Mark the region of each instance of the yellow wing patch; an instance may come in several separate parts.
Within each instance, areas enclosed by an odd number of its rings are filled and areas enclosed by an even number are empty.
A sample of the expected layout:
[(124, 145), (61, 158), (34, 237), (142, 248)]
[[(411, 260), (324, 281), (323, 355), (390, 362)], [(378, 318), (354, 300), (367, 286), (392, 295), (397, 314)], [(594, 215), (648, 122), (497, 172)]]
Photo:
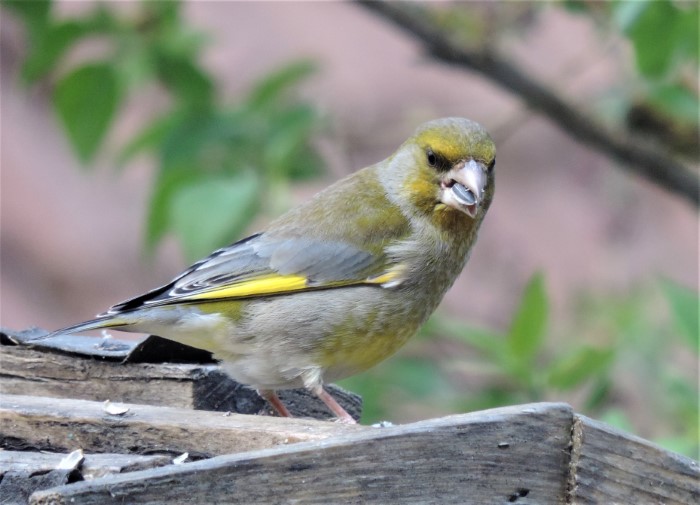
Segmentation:
[(234, 298), (242, 298), (256, 296), (272, 295), (301, 290), (308, 288), (307, 277), (296, 275), (271, 275), (257, 278), (253, 280), (226, 286), (211, 291), (203, 292), (186, 298), (190, 300), (210, 300)]
[(229, 285), (198, 293), (184, 298), (184, 301), (205, 300), (216, 300), (254, 297), (259, 296), (269, 296), (311, 289), (318, 289), (356, 285), (376, 285), (387, 288), (396, 286), (401, 283), (401, 278), (404, 268), (400, 265), (382, 274), (359, 281), (355, 280), (340, 281), (310, 285), (308, 278), (298, 275), (270, 275), (239, 283)]

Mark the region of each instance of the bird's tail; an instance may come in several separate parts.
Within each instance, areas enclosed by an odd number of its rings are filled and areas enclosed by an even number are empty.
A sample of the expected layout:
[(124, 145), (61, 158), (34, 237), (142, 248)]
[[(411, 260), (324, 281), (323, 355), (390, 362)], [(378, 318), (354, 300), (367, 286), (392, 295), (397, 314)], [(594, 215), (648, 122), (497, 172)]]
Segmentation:
[(32, 343), (49, 339), (62, 335), (66, 335), (84, 331), (90, 331), (99, 329), (103, 329), (115, 327), (121, 327), (130, 324), (111, 315), (104, 315), (96, 318), (57, 330), (44, 335), (32, 338), (27, 340), (28, 343)]

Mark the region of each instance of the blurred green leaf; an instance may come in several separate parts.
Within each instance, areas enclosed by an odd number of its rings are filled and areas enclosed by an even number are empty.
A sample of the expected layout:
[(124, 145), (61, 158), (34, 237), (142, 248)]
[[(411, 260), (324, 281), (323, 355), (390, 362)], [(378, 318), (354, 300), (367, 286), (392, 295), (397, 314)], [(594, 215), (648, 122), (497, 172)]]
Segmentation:
[(698, 52), (697, 45), (698, 35), (697, 18), (698, 8), (681, 9), (669, 0), (655, 0), (634, 2), (620, 1), (615, 3), (613, 13), (620, 26), (630, 39), (634, 47), (637, 66), (640, 72), (648, 77), (658, 78), (664, 75), (680, 58), (697, 57)]
[(156, 180), (153, 192), (149, 201), (149, 209), (146, 230), (145, 242), (147, 252), (152, 252), (158, 242), (167, 232), (171, 226), (170, 203), (173, 197), (181, 187), (185, 187), (190, 184), (194, 184), (202, 177), (197, 171), (187, 167), (178, 169), (162, 170)]
[(658, 107), (663, 111), (691, 124), (697, 125), (700, 120), (698, 116), (698, 111), (700, 111), (700, 102), (698, 96), (685, 87), (677, 84), (666, 84), (653, 88), (649, 95), (649, 102), (654, 106)]
[(694, 65), (697, 70), (698, 60), (700, 56), (700, 45), (698, 42), (700, 35), (700, 24), (698, 21), (700, 18), (700, 7), (697, 2), (688, 2), (676, 7), (678, 10), (678, 18), (675, 30), (678, 37), (677, 51), (687, 57)]
[(179, 0), (160, 1), (162, 2), (144, 1), (142, 3), (143, 10), (141, 14), (141, 19), (139, 25), (140, 31), (144, 31), (154, 30), (154, 26), (161, 29), (164, 27), (176, 27), (180, 21), (180, 10), (183, 3)]
[(613, 17), (617, 24), (623, 32), (628, 32), (633, 29), (634, 25), (643, 14), (648, 7), (648, 0), (644, 0), (642, 1), (617, 1), (613, 3)]
[(554, 387), (563, 390), (570, 390), (580, 385), (585, 381), (609, 369), (613, 361), (615, 354), (613, 349), (598, 349), (587, 346), (583, 346), (568, 356), (555, 362), (548, 372), (548, 383)]
[[(656, 0), (654, 1), (626, 2), (619, 2), (618, 12), (622, 10), (622, 15), (617, 15), (623, 19), (622, 26), (634, 45), (637, 64), (639, 71), (648, 76), (658, 77), (665, 73), (672, 62), (671, 56), (674, 48), (674, 37), (667, 31), (673, 28), (675, 21), (675, 13), (673, 8), (667, 0)], [(665, 32), (662, 37), (660, 30), (662, 26)]]
[(571, 12), (578, 13), (582, 12), (586, 12), (589, 10), (589, 6), (585, 0), (564, 0), (563, 5), (565, 9)]
[(435, 395), (441, 388), (445, 386), (445, 382), (436, 364), (426, 359), (420, 359), (405, 357), (397, 357), (386, 364), (391, 369), (391, 376), (402, 377), (401, 388), (409, 393), (412, 399), (417, 399), (428, 396)]
[(602, 407), (609, 398), (613, 387), (610, 377), (606, 375), (601, 375), (596, 378), (590, 392), (587, 397), (584, 404), (584, 408), (586, 412), (598, 410)]
[(139, 32), (145, 35), (149, 42), (149, 47), (156, 50), (160, 54), (165, 54), (182, 59), (187, 59), (193, 62), (199, 61), (199, 52), (208, 38), (207, 33), (192, 28), (181, 16), (181, 10), (182, 2), (169, 0), (160, 2), (146, 1), (142, 2), (143, 10), (142, 17), (138, 26)]
[(337, 382), (340, 386), (356, 393), (362, 397), (362, 416), (361, 421), (363, 424), (376, 422), (387, 419), (387, 403), (384, 397), (387, 388), (384, 379), (388, 374), (384, 373), (383, 368), (375, 368), (361, 374), (356, 375)]
[(147, 85), (154, 80), (157, 73), (156, 65), (150, 51), (144, 48), (144, 41), (137, 37), (124, 35), (117, 37), (119, 41), (117, 44), (116, 53), (112, 60), (125, 90), (131, 91), (139, 89)]
[(162, 145), (169, 134), (182, 119), (181, 115), (177, 111), (166, 114), (154, 120), (133, 137), (122, 149), (119, 154), (117, 160), (120, 165), (124, 165), (130, 161), (136, 156), (146, 151), (151, 150), (156, 151)]
[(426, 402), (438, 405), (449, 397), (451, 389), (440, 369), (433, 361), (399, 354), (381, 365), (366, 372), (340, 381), (340, 385), (361, 395), (363, 400), (363, 412), (362, 419), (363, 423), (372, 423), (387, 419), (392, 403), (408, 403), (416, 401)]
[(522, 401), (522, 396), (515, 392), (502, 387), (496, 387), (486, 386), (469, 392), (469, 396), (461, 397), (456, 404), (457, 412), (467, 412), (487, 409), (516, 404)]
[(524, 290), (520, 305), (512, 321), (507, 340), (512, 355), (522, 362), (530, 361), (539, 349), (545, 334), (548, 315), (548, 302), (544, 287), (543, 274), (537, 273), (530, 280)]
[(53, 69), (62, 55), (76, 42), (87, 33), (91, 32), (91, 26), (78, 21), (67, 21), (58, 24), (52, 25), (45, 29), (32, 46), (29, 54), (22, 67), (22, 77), (27, 83), (31, 83), (42, 77)]
[(210, 106), (213, 99), (213, 84), (209, 77), (190, 58), (162, 53), (157, 53), (156, 60), (157, 73), (164, 85), (179, 97), (186, 106), (198, 108)]
[(178, 120), (174, 122), (173, 127), (167, 131), (167, 135), (159, 145), (161, 162), (164, 170), (170, 170), (174, 167), (176, 168), (187, 166), (191, 169), (202, 169), (206, 168), (196, 165), (197, 157), (202, 148), (211, 138), (215, 127), (216, 119), (212, 111), (199, 111), (194, 113), (185, 114), (178, 116)]
[(435, 335), (442, 335), (470, 345), (484, 354), (493, 361), (500, 361), (502, 356), (506, 353), (505, 340), (504, 336), (489, 330), (473, 328), (461, 322), (441, 314), (437, 314), (430, 318), (422, 331)]
[(618, 408), (610, 408), (602, 414), (600, 420), (620, 430), (630, 433), (634, 433), (634, 428), (627, 414), (622, 410)]
[(318, 159), (312, 156), (312, 151), (307, 148), (307, 142), (314, 129), (317, 122), (317, 116), (315, 110), (309, 106), (300, 104), (276, 115), (271, 131), (263, 145), (264, 153), (263, 161), (271, 175), (285, 179), (298, 179), (308, 176), (318, 174)]
[(31, 1), (25, 0), (6, 0), (2, 2), (2, 6), (10, 9), (21, 16), (28, 30), (30, 37), (34, 44), (41, 38), (46, 27), (49, 23), (49, 15), (51, 11), (52, 3), (50, 0), (35, 0)]
[(316, 68), (315, 64), (308, 60), (304, 60), (292, 64), (270, 74), (261, 81), (256, 84), (251, 92), (247, 101), (252, 108), (260, 108), (268, 106), (278, 100), (279, 100), (282, 94), (287, 91), (314, 72)]
[(676, 414), (681, 424), (690, 428), (693, 428), (696, 435), (700, 435), (697, 430), (700, 414), (698, 407), (699, 400), (698, 395), (698, 383), (689, 381), (686, 377), (673, 370), (665, 374), (663, 384), (665, 392), (665, 400), (670, 400), (670, 404), (675, 405)]
[(322, 159), (316, 151), (308, 146), (304, 145), (299, 147), (291, 153), (286, 170), (287, 175), (291, 181), (298, 181), (307, 180), (311, 178), (316, 177), (323, 173), (324, 164)]
[(672, 311), (677, 328), (685, 338), (695, 352), (700, 351), (700, 327), (699, 323), (700, 313), (700, 299), (697, 292), (668, 280), (662, 282), (662, 287)]
[(684, 455), (687, 457), (692, 458), (697, 460), (699, 456), (697, 444), (693, 445), (688, 443), (688, 438), (683, 436), (677, 436), (675, 437), (664, 437), (655, 439), (654, 442), (669, 451)]
[(240, 154), (247, 149), (253, 152), (257, 150), (254, 140), (248, 137), (249, 133), (246, 118), (237, 114), (221, 113), (210, 110), (199, 110), (194, 112), (190, 111), (178, 116), (160, 147), (162, 166), (167, 170), (173, 167), (190, 166), (190, 168), (210, 173), (219, 171), (232, 167), (253, 166), (248, 153)]
[(204, 178), (182, 187), (174, 194), (170, 203), (172, 229), (182, 238), (186, 257), (193, 260), (238, 238), (257, 210), (258, 205), (259, 179), (253, 172), (242, 172), (233, 176)]
[(111, 67), (105, 63), (90, 63), (77, 68), (61, 79), (56, 85), (54, 93), (54, 104), (71, 142), (82, 162), (86, 162), (93, 158), (111, 124), (120, 96), (116, 77)]

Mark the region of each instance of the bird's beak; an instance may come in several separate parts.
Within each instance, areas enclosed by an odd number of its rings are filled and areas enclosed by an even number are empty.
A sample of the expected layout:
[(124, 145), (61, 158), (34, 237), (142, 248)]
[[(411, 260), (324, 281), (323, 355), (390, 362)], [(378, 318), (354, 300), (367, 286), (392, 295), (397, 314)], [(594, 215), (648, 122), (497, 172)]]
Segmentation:
[(465, 213), (471, 217), (474, 218), (484, 197), (487, 181), (486, 169), (484, 165), (474, 160), (469, 160), (458, 163), (449, 171), (445, 175), (442, 181), (440, 199), (444, 204), (455, 209)]

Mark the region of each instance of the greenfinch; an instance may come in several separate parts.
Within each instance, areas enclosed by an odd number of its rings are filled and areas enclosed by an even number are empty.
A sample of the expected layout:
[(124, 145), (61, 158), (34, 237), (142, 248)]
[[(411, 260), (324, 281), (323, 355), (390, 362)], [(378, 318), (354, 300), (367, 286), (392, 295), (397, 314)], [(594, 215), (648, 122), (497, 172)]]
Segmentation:
[(291, 415), (276, 395), (276, 390), (303, 387), (318, 396), (343, 423), (355, 421), (324, 389), (323, 384), (362, 372), (393, 354), (416, 332), (434, 310), (464, 267), (494, 193), (495, 144), (482, 126), (465, 118), (444, 118), (425, 123), (387, 159), (344, 178), (272, 222), (266, 230), (220, 249), (190, 267), (168, 284), (113, 306), (92, 320), (57, 331), (51, 335), (107, 328), (157, 335), (212, 352), (232, 379), (255, 388), (283, 416)]

